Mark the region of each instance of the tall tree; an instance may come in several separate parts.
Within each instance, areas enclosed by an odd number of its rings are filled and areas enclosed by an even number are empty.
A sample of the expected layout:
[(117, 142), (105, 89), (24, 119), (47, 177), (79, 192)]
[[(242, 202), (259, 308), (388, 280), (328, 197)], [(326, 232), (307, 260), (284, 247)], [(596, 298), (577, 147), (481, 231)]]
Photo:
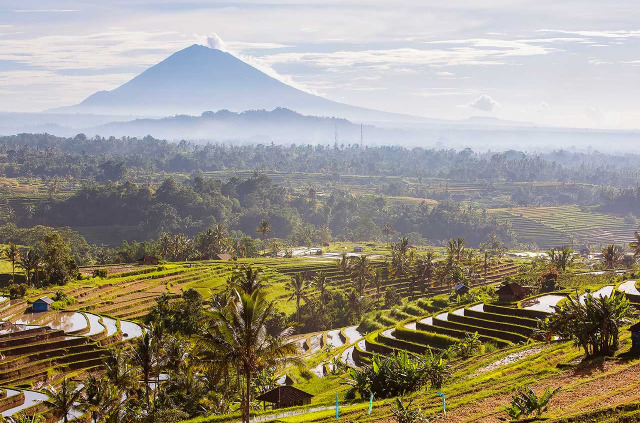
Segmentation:
[(287, 287), (291, 289), (292, 292), (288, 300), (292, 300), (295, 299), (296, 303), (296, 319), (299, 324), (300, 320), (300, 301), (303, 299), (308, 302), (309, 301), (307, 293), (309, 287), (308, 280), (302, 272), (299, 272), (292, 278), (288, 281)]
[(261, 269), (252, 267), (248, 265), (244, 265), (234, 269), (229, 280), (229, 286), (241, 289), (248, 294), (252, 294), (253, 292), (266, 285), (266, 280)]
[(450, 239), (449, 242), (449, 251), (450, 255), (455, 256), (457, 262), (460, 262), (462, 254), (465, 248), (466, 243), (464, 239), (461, 237), (456, 238), (458, 239)]
[(78, 389), (77, 384), (69, 380), (65, 377), (60, 385), (57, 389), (51, 386), (43, 390), (47, 394), (48, 398), (45, 402), (54, 412), (62, 418), (64, 423), (68, 423), (69, 414), (73, 407), (80, 397), (82, 393), (82, 389)]
[(352, 268), (352, 276), (355, 283), (355, 287), (359, 295), (363, 296), (365, 287), (372, 277), (372, 273), (371, 269), (370, 262), (366, 255), (362, 254), (361, 256), (355, 259)]
[(252, 391), (252, 378), (262, 369), (281, 365), (294, 360), (293, 357), (299, 352), (297, 346), (292, 343), (284, 343), (284, 339), (292, 334), (292, 328), (287, 328), (276, 337), (270, 337), (267, 332), (266, 325), (267, 320), (275, 313), (274, 305), (266, 300), (262, 291), (258, 289), (249, 294), (239, 289), (232, 292), (233, 299), (224, 308), (214, 311), (212, 322), (207, 334), (203, 339), (209, 346), (211, 350), (217, 351), (217, 361), (229, 364), (237, 368), (244, 379), (242, 390), (242, 398), (243, 422), (248, 423), (250, 419), (250, 403)]
[(622, 248), (616, 245), (608, 245), (602, 248), (602, 261), (606, 269), (615, 269), (620, 263), (624, 255)]
[(104, 418), (110, 414), (113, 407), (119, 401), (116, 387), (105, 378), (101, 380), (93, 375), (89, 375), (84, 383), (84, 394), (80, 398), (80, 410), (90, 415), (93, 423), (101, 422)]
[(320, 302), (323, 309), (326, 304), (325, 304), (327, 289), (329, 281), (326, 272), (320, 271), (316, 273), (313, 281), (315, 286), (319, 290), (320, 296)]
[(20, 252), (15, 243), (11, 242), (3, 251), (5, 256), (12, 264), (12, 281), (15, 281), (15, 265), (18, 260), (20, 256)]
[(263, 240), (263, 242), (267, 240), (267, 236), (271, 231), (271, 229), (269, 221), (263, 218), (260, 222), (256, 230), (262, 236)]
[(160, 331), (152, 326), (150, 329), (146, 330), (142, 336), (138, 337), (129, 352), (129, 358), (131, 363), (139, 372), (145, 387), (145, 401), (148, 411), (151, 405), (150, 398), (151, 382), (157, 371), (160, 363), (162, 350), (161, 345), (161, 340)]
[(71, 249), (58, 232), (53, 232), (44, 236), (42, 261), (45, 275), (49, 284), (65, 284), (70, 278), (75, 278), (77, 271), (77, 266), (71, 254)]
[(39, 253), (34, 249), (30, 249), (26, 251), (21, 253), (19, 259), (19, 264), (25, 271), (27, 284), (31, 283), (31, 272), (35, 273), (35, 281), (33, 285), (38, 285), (38, 270), (41, 264), (41, 259)]
[(636, 230), (634, 234), (635, 240), (629, 244), (629, 246), (632, 250), (634, 254), (634, 258), (636, 258), (640, 257), (640, 232), (639, 234)]
[(337, 264), (344, 276), (347, 277), (349, 274), (351, 267), (351, 260), (346, 252), (342, 252), (341, 257), (341, 258), (337, 260)]
[(389, 223), (385, 223), (382, 229), (382, 233), (386, 236), (387, 243), (390, 243), (391, 238), (392, 237), (390, 236), (396, 232), (392, 225)]

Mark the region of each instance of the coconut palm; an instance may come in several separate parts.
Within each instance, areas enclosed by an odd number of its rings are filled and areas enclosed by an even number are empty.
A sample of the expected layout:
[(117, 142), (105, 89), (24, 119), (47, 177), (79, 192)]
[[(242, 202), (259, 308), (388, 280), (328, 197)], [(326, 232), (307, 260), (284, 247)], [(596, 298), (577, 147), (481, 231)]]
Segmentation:
[(323, 309), (325, 305), (325, 299), (327, 291), (328, 284), (329, 282), (327, 274), (323, 271), (318, 271), (314, 278), (313, 282), (316, 287), (320, 293), (320, 302)]
[(607, 245), (606, 247), (602, 247), (602, 261), (606, 269), (615, 269), (620, 263), (623, 257), (623, 253), (622, 248), (616, 245)]
[(376, 294), (378, 299), (380, 298), (381, 293), (381, 289), (383, 284), (382, 269), (380, 268), (376, 268), (374, 277), (373, 278), (373, 284), (376, 290)]
[(82, 394), (82, 389), (78, 389), (77, 384), (69, 380), (65, 377), (60, 385), (58, 389), (51, 386), (42, 390), (47, 394), (48, 398), (44, 403), (49, 407), (58, 415), (62, 417), (64, 423), (68, 423), (68, 417), (69, 413)]
[(337, 262), (338, 266), (344, 275), (346, 277), (347, 277), (351, 268), (351, 261), (347, 253), (344, 251), (341, 255), (341, 257)]
[(250, 416), (250, 398), (252, 390), (252, 380), (255, 374), (263, 368), (274, 367), (298, 360), (292, 358), (299, 352), (297, 346), (292, 343), (284, 343), (284, 339), (292, 334), (292, 328), (287, 328), (276, 337), (270, 337), (267, 332), (266, 325), (267, 320), (274, 315), (275, 311), (274, 305), (266, 300), (262, 290), (256, 290), (250, 294), (235, 288), (232, 292), (233, 299), (222, 309), (214, 311), (211, 322), (206, 334), (201, 338), (205, 343), (210, 351), (216, 351), (214, 361), (235, 367), (244, 379), (244, 385), (241, 389), (242, 395), (243, 422), (249, 422)]
[(4, 250), (3, 252), (5, 256), (12, 264), (12, 281), (15, 281), (15, 263), (19, 260), (20, 256), (20, 252), (17, 247), (15, 243), (11, 242)]
[(455, 256), (457, 261), (460, 262), (466, 243), (462, 237), (458, 237), (457, 239), (450, 239), (448, 249), (450, 256)]
[(382, 229), (382, 233), (386, 236), (387, 240), (387, 244), (388, 242), (389, 244), (391, 235), (395, 233), (396, 232), (390, 223), (385, 223)]
[(265, 241), (267, 237), (267, 235), (271, 232), (271, 228), (269, 223), (267, 219), (262, 219), (259, 224), (256, 230), (258, 233), (262, 235), (263, 241)]
[(37, 251), (33, 249), (20, 253), (18, 264), (25, 270), (27, 283), (31, 283), (31, 272), (34, 272), (35, 276), (35, 280), (34, 285), (38, 285), (38, 269), (41, 264), (41, 258)]
[(409, 268), (409, 260), (408, 256), (409, 248), (409, 242), (407, 237), (402, 237), (399, 241), (392, 246), (392, 251), (391, 270), (395, 278), (401, 278), (407, 275)]
[(229, 280), (230, 287), (234, 288), (238, 288), (249, 294), (250, 294), (257, 290), (266, 284), (266, 282), (261, 269), (257, 268), (255, 269), (247, 265), (242, 266), (234, 269)]
[(89, 413), (93, 422), (97, 423), (109, 415), (115, 404), (119, 401), (118, 397), (117, 388), (107, 380), (97, 378), (91, 374), (84, 383), (84, 392), (79, 401), (80, 402), (79, 409), (85, 413)]
[(160, 364), (162, 348), (160, 331), (152, 325), (150, 329), (146, 330), (142, 336), (137, 338), (135, 343), (129, 351), (129, 360), (134, 367), (138, 370), (145, 386), (145, 401), (148, 410), (150, 407), (150, 384), (153, 378), (156, 374)]
[(372, 277), (370, 262), (365, 255), (361, 255), (361, 256), (355, 259), (352, 268), (352, 275), (355, 287), (359, 295), (363, 295), (366, 285)]
[(307, 294), (309, 284), (307, 279), (302, 272), (298, 272), (294, 277), (290, 279), (287, 285), (292, 291), (291, 295), (287, 300), (291, 300), (295, 299), (296, 303), (296, 319), (299, 324), (300, 301), (303, 299), (308, 302), (309, 300)]
[(633, 258), (637, 258), (640, 257), (640, 232), (639, 234), (636, 230), (634, 234), (635, 240), (629, 244), (629, 246), (632, 250), (634, 254)]

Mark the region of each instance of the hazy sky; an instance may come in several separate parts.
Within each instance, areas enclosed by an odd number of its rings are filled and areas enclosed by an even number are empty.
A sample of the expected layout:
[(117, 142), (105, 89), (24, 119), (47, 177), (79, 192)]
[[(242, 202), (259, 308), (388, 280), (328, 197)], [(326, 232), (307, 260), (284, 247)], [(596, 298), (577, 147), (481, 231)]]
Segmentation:
[(578, 0), (358, 1), (223, 1), (82, 0), (1, 0), (0, 5), (0, 111), (34, 111), (74, 104), (96, 91), (112, 89), (179, 49), (198, 43), (216, 45), (305, 90), (342, 102), (376, 109), (436, 118), (461, 119), (477, 115), (554, 125), (605, 128), (640, 128), (640, 7), (637, 0)]

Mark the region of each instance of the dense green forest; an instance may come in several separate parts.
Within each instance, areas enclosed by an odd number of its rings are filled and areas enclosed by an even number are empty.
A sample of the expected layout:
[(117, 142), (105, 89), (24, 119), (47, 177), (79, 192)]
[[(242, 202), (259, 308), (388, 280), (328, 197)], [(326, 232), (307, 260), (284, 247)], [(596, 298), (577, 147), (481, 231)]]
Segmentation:
[(622, 156), (593, 152), (589, 153), (563, 150), (532, 154), (516, 151), (478, 153), (470, 150), (407, 148), (397, 146), (321, 145), (255, 145), (197, 144), (185, 141), (174, 143), (155, 139), (149, 136), (141, 139), (127, 137), (119, 138), (87, 138), (83, 133), (73, 138), (63, 138), (45, 134), (21, 134), (12, 136), (0, 137), (0, 170), (6, 177), (32, 176), (91, 178), (100, 181), (117, 181), (147, 172), (170, 172), (219, 171), (233, 169), (251, 169), (330, 174), (389, 175), (412, 177), (436, 177), (457, 181), (540, 181), (575, 182), (624, 188), (635, 187), (640, 179), (640, 155), (631, 154)]

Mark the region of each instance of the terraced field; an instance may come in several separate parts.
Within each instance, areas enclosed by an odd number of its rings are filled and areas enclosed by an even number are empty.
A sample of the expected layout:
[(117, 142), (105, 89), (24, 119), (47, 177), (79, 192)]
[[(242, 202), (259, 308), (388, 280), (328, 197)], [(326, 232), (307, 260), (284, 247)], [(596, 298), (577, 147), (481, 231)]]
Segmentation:
[(48, 397), (37, 391), (46, 385), (55, 385), (64, 378), (83, 379), (86, 374), (101, 370), (105, 353), (105, 346), (130, 340), (142, 335), (144, 329), (135, 323), (83, 312), (57, 311), (34, 313), (27, 310), (27, 303), (23, 300), (10, 300), (0, 297), (0, 355), (2, 359), (0, 366), (0, 385), (6, 390), (6, 396), (0, 399), (0, 411), (3, 417), (9, 417), (21, 413), (31, 414), (40, 412), (48, 419), (52, 416), (44, 402)]
[(577, 206), (568, 206), (564, 207), (553, 207), (494, 209), (490, 211), (499, 221), (510, 223), (519, 241), (528, 244), (536, 244), (540, 249), (557, 248), (566, 245), (587, 245), (624, 244), (633, 241), (633, 232), (638, 229), (635, 224), (626, 222), (621, 218), (609, 215), (581, 211)]

